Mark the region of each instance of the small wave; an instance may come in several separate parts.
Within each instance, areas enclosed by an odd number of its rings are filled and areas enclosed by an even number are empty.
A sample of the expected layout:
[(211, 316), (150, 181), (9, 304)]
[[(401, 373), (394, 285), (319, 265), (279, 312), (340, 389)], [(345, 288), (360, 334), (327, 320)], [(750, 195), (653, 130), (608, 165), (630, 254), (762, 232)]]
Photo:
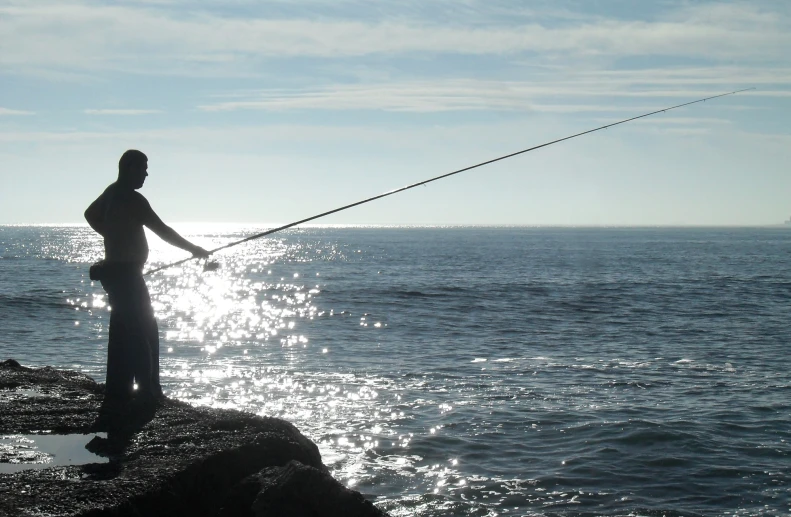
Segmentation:
[(14, 295), (0, 294), (0, 306), (9, 309), (21, 309), (25, 310), (47, 308), (61, 308), (67, 304), (58, 296), (50, 294), (36, 294)]
[(639, 429), (628, 432), (615, 438), (614, 441), (628, 445), (635, 445), (639, 444), (643, 445), (647, 443), (664, 443), (681, 441), (694, 438), (687, 433), (676, 430), (667, 430), (659, 428), (651, 428), (649, 429)]
[(448, 292), (427, 292), (419, 291), (410, 290), (406, 291), (391, 291), (386, 294), (397, 297), (410, 298), (439, 298), (450, 297), (453, 295)]

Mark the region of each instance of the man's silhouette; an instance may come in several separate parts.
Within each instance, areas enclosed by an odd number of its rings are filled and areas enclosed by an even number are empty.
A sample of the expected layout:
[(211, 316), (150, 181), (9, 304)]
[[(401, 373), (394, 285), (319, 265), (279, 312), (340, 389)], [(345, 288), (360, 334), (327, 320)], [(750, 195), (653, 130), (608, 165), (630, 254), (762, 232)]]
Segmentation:
[(138, 394), (145, 398), (160, 398), (162, 394), (159, 378), (159, 340), (157, 323), (154, 316), (149, 294), (143, 276), (143, 267), (148, 258), (149, 250), (144, 230), (146, 226), (168, 243), (200, 257), (209, 256), (207, 251), (183, 238), (157, 216), (144, 196), (138, 192), (148, 175), (146, 155), (136, 150), (128, 150), (120, 158), (118, 179), (108, 187), (85, 211), (85, 217), (91, 227), (104, 237), (105, 259), (92, 268), (92, 278), (98, 278), (108, 294), (111, 311), (107, 364), (106, 393), (109, 398), (127, 399), (134, 394), (133, 383), (137, 382)]

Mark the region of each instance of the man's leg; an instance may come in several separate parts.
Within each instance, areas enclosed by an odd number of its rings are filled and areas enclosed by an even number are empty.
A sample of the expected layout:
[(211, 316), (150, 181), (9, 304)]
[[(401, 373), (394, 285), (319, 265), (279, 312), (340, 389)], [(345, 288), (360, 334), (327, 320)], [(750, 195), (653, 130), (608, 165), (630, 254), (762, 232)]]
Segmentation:
[(107, 292), (111, 309), (105, 388), (107, 396), (121, 399), (128, 398), (132, 395), (133, 379), (133, 371), (131, 366), (129, 332), (124, 312), (129, 312), (123, 301), (124, 288), (117, 282), (101, 282)]
[(159, 366), (160, 350), (159, 333), (158, 326), (151, 303), (149, 291), (143, 281), (144, 298), (146, 314), (146, 334), (150, 359), (151, 393), (156, 397), (162, 397), (162, 390), (160, 382), (160, 373)]
[(138, 385), (138, 389), (141, 394), (157, 397), (161, 396), (161, 388), (159, 380), (159, 341), (158, 328), (151, 304), (149, 292), (143, 278), (140, 276), (135, 279), (135, 301), (137, 322), (135, 340), (135, 375)]

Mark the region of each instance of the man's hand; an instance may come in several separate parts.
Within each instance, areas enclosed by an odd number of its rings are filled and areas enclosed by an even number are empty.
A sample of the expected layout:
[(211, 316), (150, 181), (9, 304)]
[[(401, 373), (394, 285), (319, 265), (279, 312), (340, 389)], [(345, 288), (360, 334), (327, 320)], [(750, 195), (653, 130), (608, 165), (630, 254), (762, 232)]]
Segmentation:
[(203, 248), (199, 246), (195, 246), (191, 251), (193, 255), (193, 257), (200, 258), (207, 258), (210, 254), (210, 252)]

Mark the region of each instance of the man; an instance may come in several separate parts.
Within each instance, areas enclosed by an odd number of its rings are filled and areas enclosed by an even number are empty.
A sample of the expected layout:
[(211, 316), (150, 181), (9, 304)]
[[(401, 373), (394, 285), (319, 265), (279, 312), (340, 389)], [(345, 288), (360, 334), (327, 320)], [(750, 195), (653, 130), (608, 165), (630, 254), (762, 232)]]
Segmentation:
[[(125, 400), (135, 394), (144, 399), (159, 399), (162, 395), (159, 377), (159, 342), (158, 329), (151, 304), (149, 293), (143, 278), (143, 267), (148, 258), (149, 250), (143, 226), (147, 227), (168, 243), (190, 252), (197, 257), (208, 257), (208, 251), (186, 240), (159, 218), (143, 195), (136, 191), (143, 186), (147, 175), (147, 156), (140, 151), (128, 150), (120, 158), (118, 179), (105, 190), (85, 211), (85, 217), (92, 228), (104, 238), (105, 259), (91, 267), (91, 278), (100, 280), (108, 295), (111, 312), (107, 363), (106, 394), (108, 398)], [(137, 382), (137, 392), (133, 387)]]

